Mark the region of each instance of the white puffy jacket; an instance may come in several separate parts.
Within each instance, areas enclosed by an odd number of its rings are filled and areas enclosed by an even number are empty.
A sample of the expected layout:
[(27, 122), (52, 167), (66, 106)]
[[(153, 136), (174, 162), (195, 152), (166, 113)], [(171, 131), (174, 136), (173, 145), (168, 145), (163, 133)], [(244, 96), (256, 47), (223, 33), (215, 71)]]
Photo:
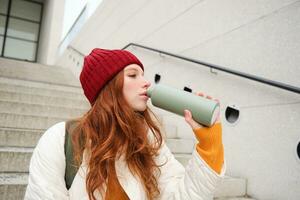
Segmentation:
[[(65, 122), (60, 122), (48, 129), (43, 135), (39, 141), (33, 153), (30, 164), (29, 171), (29, 177), (28, 184), (24, 200), (88, 200), (88, 197), (85, 185), (85, 178), (87, 167), (85, 163), (82, 164), (73, 181), (71, 188), (67, 190), (64, 179), (65, 171), (65, 156), (64, 152)], [(161, 168), (161, 175), (158, 180), (161, 193), (159, 200), (201, 200), (212, 199), (214, 190), (224, 175), (225, 171), (225, 163), (220, 175), (210, 168), (194, 149), (192, 157), (185, 168), (178, 162), (165, 144), (164, 144), (161, 149), (156, 161), (160, 164), (165, 163)], [(122, 158), (116, 162), (116, 172), (120, 183), (126, 193), (131, 200), (147, 200), (146, 194), (141, 183), (137, 177), (133, 176)]]

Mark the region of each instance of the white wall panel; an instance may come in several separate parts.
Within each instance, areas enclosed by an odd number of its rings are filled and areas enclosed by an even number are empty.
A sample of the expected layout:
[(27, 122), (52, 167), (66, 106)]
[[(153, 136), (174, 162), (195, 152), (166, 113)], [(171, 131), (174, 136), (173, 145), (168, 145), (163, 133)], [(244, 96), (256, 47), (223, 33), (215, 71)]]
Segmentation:
[(213, 38), (222, 36), (222, 35), (260, 18), (296, 1), (294, 0), (257, 0), (251, 1), (229, 0), (225, 1), (212, 0), (208, 1), (204, 1), (198, 4), (183, 15), (169, 23), (165, 26), (140, 42), (146, 44), (151, 44), (151, 46), (162, 48), (166, 50), (170, 50), (174, 52), (180, 52), (207, 41)]
[(229, 67), (233, 69), (278, 81), (293, 85), (300, 87), (300, 67), (294, 63), (299, 63), (300, 59), (299, 48), (300, 50), (300, 2), (298, 1), (275, 12), (254, 22), (239, 28), (223, 36), (210, 40), (184, 52), (184, 55), (214, 63)]

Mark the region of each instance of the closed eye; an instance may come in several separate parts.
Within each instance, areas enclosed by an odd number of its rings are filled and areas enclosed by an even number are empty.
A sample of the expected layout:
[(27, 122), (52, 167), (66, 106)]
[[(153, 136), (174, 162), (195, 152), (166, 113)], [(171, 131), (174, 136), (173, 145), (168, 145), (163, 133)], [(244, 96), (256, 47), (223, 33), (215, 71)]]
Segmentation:
[(136, 74), (129, 74), (131, 75), (127, 75), (130, 77), (136, 77)]

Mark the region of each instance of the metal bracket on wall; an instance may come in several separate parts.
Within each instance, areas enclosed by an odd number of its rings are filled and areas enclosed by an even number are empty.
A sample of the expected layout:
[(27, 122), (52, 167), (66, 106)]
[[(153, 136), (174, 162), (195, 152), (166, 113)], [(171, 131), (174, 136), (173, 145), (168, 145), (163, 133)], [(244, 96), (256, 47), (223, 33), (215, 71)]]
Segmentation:
[(210, 68), (210, 72), (216, 75), (218, 74), (217, 71), (214, 71), (213, 68)]

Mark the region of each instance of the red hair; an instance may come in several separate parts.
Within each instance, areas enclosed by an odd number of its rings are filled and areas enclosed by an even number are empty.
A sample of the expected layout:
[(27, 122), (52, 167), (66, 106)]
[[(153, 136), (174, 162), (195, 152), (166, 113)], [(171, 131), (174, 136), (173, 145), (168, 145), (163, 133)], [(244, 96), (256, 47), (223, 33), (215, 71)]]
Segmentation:
[[(87, 113), (79, 119), (79, 124), (72, 137), (72, 141), (74, 149), (74, 156), (79, 166), (82, 160), (83, 151), (87, 150), (89, 156), (88, 165), (88, 171), (86, 181), (86, 187), (88, 194), (90, 200), (95, 200), (94, 192), (99, 191), (103, 196), (103, 187), (108, 176), (110, 166), (114, 166), (115, 160), (119, 158), (120, 154), (124, 155), (127, 164), (131, 172), (139, 178), (145, 189), (148, 198), (153, 199), (160, 194), (157, 179), (160, 172), (159, 167), (155, 162), (154, 158), (157, 154), (162, 144), (162, 135), (156, 120), (154, 120), (153, 115), (157, 119), (148, 106), (145, 111), (141, 112), (134, 111), (125, 100), (123, 93), (124, 72), (121, 71), (102, 89), (95, 102)], [(154, 141), (149, 141), (148, 136), (149, 131), (154, 137)]]

